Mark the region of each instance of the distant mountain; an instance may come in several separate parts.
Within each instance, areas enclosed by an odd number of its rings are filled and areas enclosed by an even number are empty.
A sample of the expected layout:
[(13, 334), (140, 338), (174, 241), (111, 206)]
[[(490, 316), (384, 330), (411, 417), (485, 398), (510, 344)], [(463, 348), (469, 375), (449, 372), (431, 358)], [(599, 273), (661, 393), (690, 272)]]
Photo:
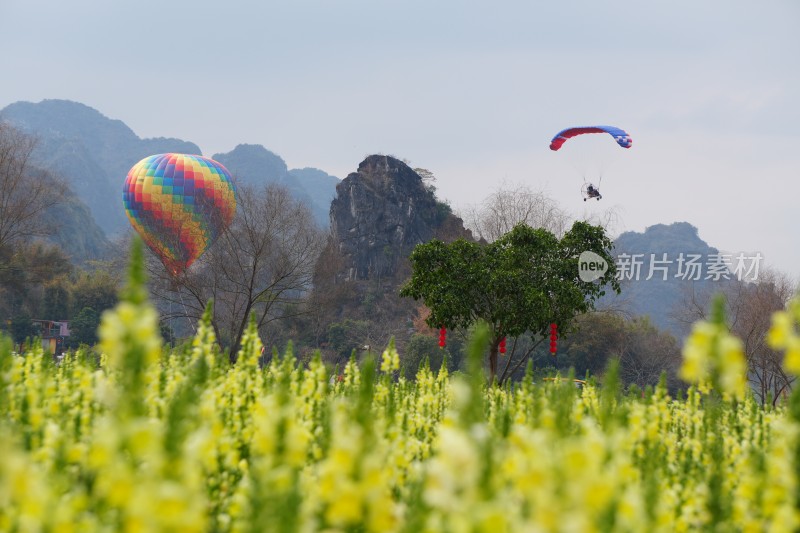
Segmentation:
[(312, 211), (317, 222), (323, 227), (328, 227), (331, 203), (336, 194), (336, 186), (340, 180), (318, 169), (310, 168), (290, 170), (282, 158), (260, 145), (240, 144), (230, 152), (212, 155), (212, 158), (221, 163), (232, 173), (239, 183), (260, 187), (272, 183), (278, 184), (288, 189), (294, 198), (304, 202)]
[(54, 233), (47, 239), (63, 248), (74, 264), (81, 264), (87, 261), (106, 258), (111, 246), (110, 243), (103, 231), (94, 219), (85, 203), (70, 191), (64, 197), (62, 202), (53, 207), (46, 213), (45, 218), (54, 229)]
[[(340, 183), (340, 179), (321, 170), (316, 168), (306, 167), (307, 168), (289, 170), (289, 175), (293, 177), (302, 184), (311, 200), (315, 215), (322, 228), (330, 226), (330, 214), (331, 204), (336, 195), (336, 187)], [(324, 216), (320, 216), (324, 211)]]
[(109, 119), (94, 109), (79, 103), (63, 100), (45, 100), (39, 103), (19, 102), (10, 105), (0, 111), (0, 119), (7, 121), (19, 129), (38, 138), (39, 144), (34, 155), (36, 164), (57, 173), (67, 180), (77, 197), (85, 203), (98, 223), (108, 235), (118, 234), (128, 227), (122, 205), (121, 192), (125, 177), (131, 166), (147, 155), (172, 151), (196, 154), (200, 154), (199, 146), (176, 139), (141, 139), (121, 121)]
[(714, 292), (723, 288), (723, 284), (733, 277), (719, 250), (711, 246), (700, 238), (696, 227), (686, 222), (677, 222), (669, 225), (661, 224), (647, 227), (643, 233), (625, 232), (616, 239), (613, 253), (621, 276), (622, 295), (603, 298), (602, 304), (620, 307), (635, 316), (649, 316), (652, 322), (661, 329), (668, 331), (680, 339), (687, 333), (684, 325), (672, 316), (692, 290), (698, 292)]
[[(0, 119), (39, 139), (39, 144), (35, 153), (36, 164), (57, 173), (67, 180), (79, 200), (85, 203), (92, 215), (109, 237), (127, 230), (128, 224), (122, 205), (122, 187), (128, 171), (134, 164), (146, 156), (159, 153), (174, 152), (203, 155), (195, 143), (171, 138), (140, 139), (123, 121), (110, 119), (91, 107), (67, 100), (45, 100), (39, 103), (21, 102), (11, 104), (0, 111)], [(276, 181), (286, 186), (299, 199), (305, 200), (311, 207), (317, 220), (327, 227), (331, 200), (335, 195), (336, 178), (316, 169), (288, 170), (285, 163), (281, 158), (258, 145), (241, 145), (231, 152), (215, 156), (245, 182), (258, 183)]]

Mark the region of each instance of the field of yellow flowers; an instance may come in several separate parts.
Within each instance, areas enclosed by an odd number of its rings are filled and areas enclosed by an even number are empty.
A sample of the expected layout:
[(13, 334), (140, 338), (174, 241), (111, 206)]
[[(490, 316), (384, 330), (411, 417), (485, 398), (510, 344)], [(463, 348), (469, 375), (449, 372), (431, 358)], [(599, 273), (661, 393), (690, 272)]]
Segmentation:
[[(305, 531), (446, 532), (489, 531), (796, 531), (800, 526), (798, 472), (798, 420), (795, 398), (789, 406), (774, 409), (758, 406), (746, 395), (740, 346), (717, 322), (698, 324), (685, 349), (684, 378), (696, 382), (684, 400), (671, 399), (662, 387), (644, 396), (622, 396), (610, 371), (602, 387), (526, 381), (503, 388), (487, 387), (478, 367), (486, 333), (479, 331), (472, 340), (472, 371), (460, 377), (422, 367), (413, 382), (398, 376), (399, 356), (392, 346), (374, 363), (348, 364), (341, 376), (332, 376), (319, 360), (298, 366), (289, 350), (262, 369), (257, 364), (262, 342), (251, 327), (234, 366), (220, 353), (207, 318), (200, 322), (191, 347), (164, 349), (158, 334), (157, 315), (147, 301), (136, 266), (121, 304), (102, 318), (99, 362), (88, 352), (71, 353), (58, 366), (37, 348), (15, 356), (7, 339), (0, 339), (0, 531), (107, 532)], [(776, 318), (769, 342), (787, 351), (787, 363), (800, 347), (796, 328), (800, 305)]]

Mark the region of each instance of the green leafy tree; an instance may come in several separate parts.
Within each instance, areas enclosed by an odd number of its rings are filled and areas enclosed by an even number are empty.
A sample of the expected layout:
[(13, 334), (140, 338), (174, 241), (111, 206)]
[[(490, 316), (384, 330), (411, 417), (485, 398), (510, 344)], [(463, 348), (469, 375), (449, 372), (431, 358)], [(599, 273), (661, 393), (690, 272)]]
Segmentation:
[(452, 358), (447, 350), (439, 347), (437, 339), (431, 336), (417, 333), (411, 336), (401, 356), (402, 358), (401, 363), (405, 377), (410, 380), (414, 379), (421, 364), (427, 359), (428, 363), (433, 370), (438, 370), (447, 356), (448, 370), (452, 370)]
[(25, 243), (20, 241), (12, 247), (0, 248), (0, 316), (9, 319), (21, 313), (40, 319), (45, 305), (45, 286), (68, 275), (72, 268), (68, 258), (59, 247), (40, 242)]
[(564, 342), (559, 345), (559, 356), (558, 367), (563, 370), (573, 368), (576, 376), (583, 377), (586, 373), (593, 374), (601, 374), (606, 369), (609, 359), (619, 356), (623, 350), (626, 338), (626, 321), (621, 317), (612, 313), (602, 312), (596, 312), (577, 316), (575, 320), (576, 331)]
[(70, 322), (70, 334), (69, 343), (71, 347), (76, 347), (83, 343), (91, 346), (97, 343), (97, 331), (100, 321), (100, 314), (92, 308), (88, 307), (84, 307)]
[(581, 377), (587, 373), (595, 375), (602, 374), (611, 359), (617, 359), (620, 381), (627, 386), (635, 385), (641, 389), (649, 385), (654, 386), (659, 383), (662, 373), (666, 373), (666, 385), (670, 393), (676, 393), (681, 384), (677, 377), (677, 370), (681, 361), (680, 346), (676, 339), (666, 332), (658, 329), (644, 316), (629, 321), (610, 313), (596, 312), (576, 317), (577, 331), (558, 347), (562, 354), (559, 358), (558, 366), (562, 373), (570, 368), (574, 369), (576, 376)]
[(43, 309), (40, 317), (47, 320), (63, 320), (69, 318), (69, 290), (62, 277), (49, 283), (44, 288)]
[(105, 270), (98, 270), (90, 272), (83, 272), (77, 277), (72, 285), (72, 304), (73, 314), (79, 313), (85, 308), (90, 308), (99, 313), (116, 305), (119, 299), (118, 295), (121, 285), (119, 277)]
[(25, 314), (21, 314), (12, 318), (10, 324), (10, 330), (12, 338), (16, 344), (23, 343), (27, 338), (32, 337), (36, 334), (36, 329), (30, 316)]
[[(544, 229), (519, 224), (506, 234), (490, 244), (481, 244), (460, 239), (449, 244), (436, 240), (417, 246), (411, 254), (412, 277), (402, 289), (400, 295), (423, 301), (432, 311), (426, 322), (432, 327), (467, 328), (479, 321), (484, 321), (491, 327), (488, 360), (491, 381), (497, 376), (498, 351), (500, 342), (504, 337), (515, 337), (527, 332), (541, 338), (549, 333), (550, 323), (558, 323), (560, 333), (568, 332), (575, 316), (593, 309), (595, 300), (605, 294), (606, 285), (619, 292), (614, 262), (609, 252), (613, 244), (601, 227), (577, 221), (561, 239)], [(579, 278), (579, 254), (589, 250), (604, 259), (608, 268), (596, 281), (587, 282)]]
[(378, 350), (377, 346), (374, 347), (370, 345), (370, 323), (367, 321), (347, 319), (333, 324), (328, 328), (328, 339), (329, 345), (334, 353), (334, 363), (345, 363), (354, 350), (358, 353), (368, 349), (364, 346), (370, 346), (369, 350)]

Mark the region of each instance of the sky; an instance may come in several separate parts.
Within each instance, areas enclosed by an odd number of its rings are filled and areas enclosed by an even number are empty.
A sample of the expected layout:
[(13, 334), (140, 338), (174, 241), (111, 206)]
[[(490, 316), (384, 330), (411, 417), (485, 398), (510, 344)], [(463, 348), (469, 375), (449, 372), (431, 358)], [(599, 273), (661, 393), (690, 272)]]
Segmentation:
[[(242, 143), (261, 144), (285, 159), (290, 168), (315, 167), (344, 179), (370, 153), (393, 155), (434, 172), (438, 194), (458, 211), (478, 203), (500, 187), (523, 184), (544, 191), (578, 219), (615, 212), (618, 222), (613, 231), (641, 231), (654, 224), (686, 221), (698, 227), (700, 237), (726, 253), (762, 254), (763, 264), (800, 279), (800, 103), (800, 3), (795, 0), (680, 0), (637, 2), (566, 0), (557, 2), (372, 0), (210, 1), (200, 0), (0, 0), (0, 108), (17, 101), (74, 100), (127, 124), (140, 137), (174, 137), (197, 143), (205, 155), (227, 152)], [(548, 142), (563, 127), (608, 124), (625, 128), (634, 141), (627, 151), (598, 135), (552, 153)], [(585, 177), (594, 182), (602, 171), (602, 202), (583, 202), (579, 191)]]

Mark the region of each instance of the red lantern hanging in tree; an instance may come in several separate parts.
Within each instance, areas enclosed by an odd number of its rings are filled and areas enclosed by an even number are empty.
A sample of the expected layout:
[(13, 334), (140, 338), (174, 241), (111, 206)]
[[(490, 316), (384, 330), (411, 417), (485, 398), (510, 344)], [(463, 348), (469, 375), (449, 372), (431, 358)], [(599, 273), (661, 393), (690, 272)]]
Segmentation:
[(446, 345), (446, 329), (445, 327), (441, 327), (439, 333), (439, 344), (440, 348), (444, 348)]
[(500, 340), (498, 348), (499, 349), (499, 353), (504, 354), (506, 353), (506, 337), (504, 337)]
[(555, 323), (551, 323), (550, 328), (551, 328), (550, 341), (550, 351), (553, 356), (555, 356), (557, 349), (557, 341), (558, 337), (557, 332), (557, 326)]

